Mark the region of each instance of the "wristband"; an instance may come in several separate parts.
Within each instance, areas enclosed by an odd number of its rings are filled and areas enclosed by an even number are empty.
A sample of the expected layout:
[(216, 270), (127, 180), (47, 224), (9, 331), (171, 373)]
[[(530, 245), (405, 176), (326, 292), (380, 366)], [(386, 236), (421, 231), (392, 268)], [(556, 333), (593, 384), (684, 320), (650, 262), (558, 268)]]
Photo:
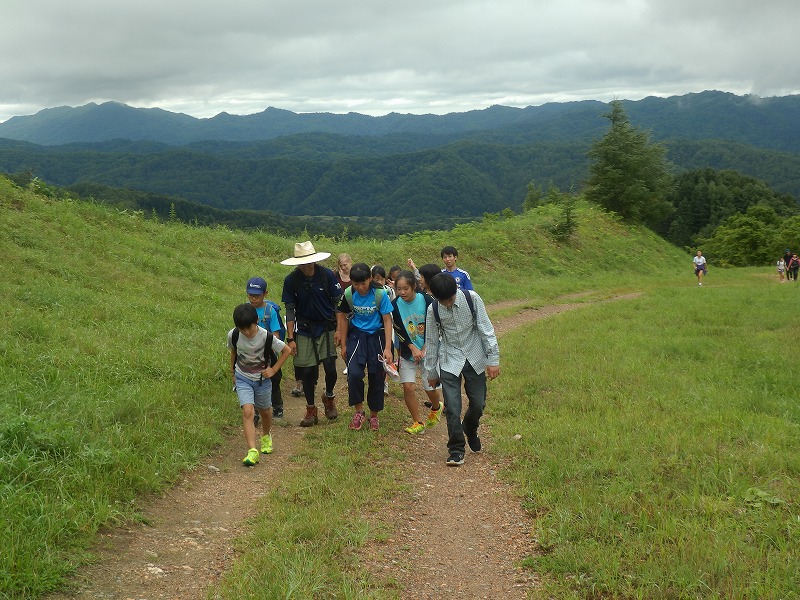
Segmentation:
[(287, 338), (286, 341), (286, 343), (290, 343), (295, 342), (295, 338)]

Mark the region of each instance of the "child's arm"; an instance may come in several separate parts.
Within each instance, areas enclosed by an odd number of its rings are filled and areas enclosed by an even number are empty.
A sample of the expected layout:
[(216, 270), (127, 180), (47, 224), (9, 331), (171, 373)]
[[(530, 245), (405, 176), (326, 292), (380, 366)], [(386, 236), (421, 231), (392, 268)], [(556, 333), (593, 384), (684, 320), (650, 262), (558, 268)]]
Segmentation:
[(284, 344), (283, 348), (277, 358), (275, 364), (268, 367), (262, 371), (262, 377), (268, 379), (274, 376), (281, 367), (286, 361), (291, 354), (289, 346)]
[(394, 361), (392, 349), (392, 317), (391, 313), (384, 313), (382, 316), (384, 330), (385, 344), (383, 355), (385, 360), (390, 363)]
[(340, 353), (343, 360), (347, 361), (346, 348), (346, 343), (349, 330), (349, 320), (347, 317), (347, 313), (337, 312), (337, 327), (334, 339), (335, 345), (340, 346)]

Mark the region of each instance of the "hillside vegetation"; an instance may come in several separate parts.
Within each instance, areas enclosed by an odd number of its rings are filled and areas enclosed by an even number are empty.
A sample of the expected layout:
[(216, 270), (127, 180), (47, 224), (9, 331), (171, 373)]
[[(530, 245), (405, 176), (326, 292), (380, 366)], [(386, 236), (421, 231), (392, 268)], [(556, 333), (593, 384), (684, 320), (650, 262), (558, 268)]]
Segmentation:
[[(7, 331), (0, 342), (0, 479), (2, 483), (0, 543), (6, 550), (0, 559), (0, 589), (5, 596), (24, 597), (54, 588), (85, 556), (82, 552), (100, 525), (134, 517), (141, 494), (161, 488), (205, 454), (239, 418), (232, 404), (226, 376), (224, 336), (230, 325), (232, 307), (243, 299), (243, 282), (256, 273), (265, 276), (276, 299), (288, 270), (277, 262), (291, 255), (293, 241), (272, 235), (159, 223), (92, 203), (53, 200), (18, 188), (0, 177), (0, 281), (0, 317)], [(546, 299), (600, 283), (609, 276), (632, 285), (642, 275), (631, 270), (630, 257), (649, 262), (648, 278), (683, 268), (687, 257), (645, 230), (623, 226), (596, 209), (582, 208), (580, 240), (571, 247), (556, 248), (547, 232), (556, 217), (547, 206), (524, 216), (463, 226), (450, 233), (420, 234), (386, 241), (317, 239), (317, 247), (333, 253), (348, 251), (357, 260), (395, 264), (412, 255), (418, 263), (438, 260), (438, 250), (447, 242), (459, 247), (464, 265), (479, 284), (487, 302), (517, 298)]]
[[(534, 597), (788, 598), (798, 596), (800, 414), (791, 381), (794, 365), (793, 346), (800, 317), (774, 308), (792, 305), (799, 284), (779, 285), (773, 271), (711, 268), (702, 288), (692, 278), (690, 257), (647, 230), (626, 224), (579, 200), (575, 233), (561, 242), (561, 208), (548, 204), (514, 217), (494, 216), (444, 232), (424, 232), (388, 240), (314, 238), (318, 249), (384, 264), (437, 261), (440, 247), (452, 243), (488, 304), (519, 298), (526, 307), (581, 301), (587, 306), (508, 332), (501, 341), (503, 375), (492, 384), (489, 449), (534, 515), (539, 552), (527, 561), (542, 583)], [(63, 584), (69, 572), (84, 560), (99, 526), (138, 518), (141, 498), (174, 482), (181, 471), (194, 465), (239, 424), (226, 372), (225, 334), (248, 277), (261, 273), (277, 299), (287, 269), (277, 262), (291, 254), (294, 240), (271, 234), (163, 223), (99, 204), (42, 196), (0, 177), (0, 315), (6, 331), (0, 339), (0, 545), (0, 597), (34, 598)], [(365, 520), (352, 528), (352, 514), (380, 513), (380, 502), (408, 502), (400, 474), (406, 466), (400, 425), (407, 415), (386, 410), (387, 435), (353, 441), (344, 422), (306, 432), (290, 478), (273, 482), (264, 513), (255, 515), (240, 554), (215, 591), (221, 597), (398, 598), (397, 585), (353, 564), (353, 549), (387, 534)], [(367, 456), (379, 461), (381, 477), (351, 476)], [(520, 309), (508, 306), (491, 311), (495, 320)], [(601, 302), (631, 292), (624, 301)]]

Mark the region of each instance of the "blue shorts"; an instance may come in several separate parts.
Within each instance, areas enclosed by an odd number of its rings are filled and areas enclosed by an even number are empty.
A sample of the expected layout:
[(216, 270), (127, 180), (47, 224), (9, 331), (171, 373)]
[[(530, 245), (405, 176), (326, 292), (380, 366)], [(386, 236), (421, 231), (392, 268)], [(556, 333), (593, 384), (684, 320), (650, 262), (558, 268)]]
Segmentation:
[(264, 379), (260, 382), (251, 380), (241, 375), (237, 371), (235, 388), (241, 408), (247, 404), (254, 404), (256, 409), (269, 409), (272, 405), (272, 383), (270, 379)]

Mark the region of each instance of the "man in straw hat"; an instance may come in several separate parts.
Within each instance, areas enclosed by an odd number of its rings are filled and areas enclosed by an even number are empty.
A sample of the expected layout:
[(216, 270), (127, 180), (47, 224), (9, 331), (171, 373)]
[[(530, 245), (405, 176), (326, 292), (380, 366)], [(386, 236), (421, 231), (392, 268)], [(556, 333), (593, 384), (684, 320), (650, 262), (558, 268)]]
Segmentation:
[(319, 364), (322, 363), (325, 373), (325, 388), (321, 396), (326, 417), (331, 420), (338, 417), (334, 399), (334, 387), (337, 381), (335, 335), (336, 322), (335, 308), (342, 296), (342, 289), (333, 271), (316, 263), (329, 257), (330, 253), (316, 251), (311, 241), (294, 244), (294, 257), (283, 260), (281, 264), (297, 267), (284, 280), (282, 300), (286, 306), (287, 334), (286, 341), (294, 358), (296, 373), (303, 383), (303, 390), (307, 404), (306, 414), (299, 424), (304, 427), (309, 427), (319, 422), (314, 394), (319, 375)]

